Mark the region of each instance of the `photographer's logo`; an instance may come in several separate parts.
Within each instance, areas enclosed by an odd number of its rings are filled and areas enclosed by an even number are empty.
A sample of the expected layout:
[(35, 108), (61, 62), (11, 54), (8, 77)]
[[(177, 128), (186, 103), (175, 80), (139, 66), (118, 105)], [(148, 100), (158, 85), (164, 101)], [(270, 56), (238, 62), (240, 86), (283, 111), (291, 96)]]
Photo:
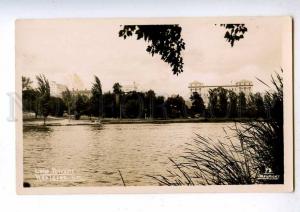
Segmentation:
[(279, 180), (280, 175), (279, 177), (279, 175), (275, 175), (272, 169), (273, 168), (268, 167), (265, 167), (264, 172), (261, 174), (259, 174), (257, 180), (262, 182), (265, 181), (275, 181)]

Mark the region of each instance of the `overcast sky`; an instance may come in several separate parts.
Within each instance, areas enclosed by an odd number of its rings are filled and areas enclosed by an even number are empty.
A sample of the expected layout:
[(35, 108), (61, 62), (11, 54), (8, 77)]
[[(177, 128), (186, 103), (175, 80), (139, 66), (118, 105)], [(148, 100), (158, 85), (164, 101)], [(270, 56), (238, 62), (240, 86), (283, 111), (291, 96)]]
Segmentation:
[(282, 65), (282, 25), (273, 18), (248, 18), (240, 21), (245, 24), (249, 31), (245, 33), (245, 38), (239, 41), (232, 48), (224, 38), (225, 29), (214, 24), (225, 23), (220, 19), (203, 19), (183, 19), (177, 22), (182, 28), (182, 37), (187, 45), (183, 53), (184, 67), (184, 72), (177, 76), (173, 74), (169, 65), (161, 60), (159, 55), (152, 56), (145, 51), (147, 44), (142, 40), (138, 40), (134, 37), (124, 39), (118, 37), (118, 32), (121, 28), (122, 20), (104, 21), (100, 19), (36, 20), (18, 21), (16, 27), (16, 69), (23, 75), (35, 80), (35, 75), (43, 73), (51, 81), (67, 85), (69, 88), (90, 89), (95, 74), (100, 77), (104, 91), (111, 90), (113, 83), (118, 82), (122, 85), (131, 84), (135, 81), (142, 90), (153, 89), (156, 93), (165, 95), (178, 94), (187, 97), (189, 93), (188, 86), (189, 82), (196, 80), (208, 85), (222, 85), (244, 79), (254, 81), (254, 91), (259, 91), (265, 88), (256, 78), (257, 77), (269, 83), (271, 74), (279, 70)]

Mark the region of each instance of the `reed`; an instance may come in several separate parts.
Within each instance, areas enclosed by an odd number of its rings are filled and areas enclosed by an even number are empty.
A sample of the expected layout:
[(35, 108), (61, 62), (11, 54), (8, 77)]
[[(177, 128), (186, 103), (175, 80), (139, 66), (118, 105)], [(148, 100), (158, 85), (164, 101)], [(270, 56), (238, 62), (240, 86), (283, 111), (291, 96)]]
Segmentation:
[[(190, 186), (197, 185), (234, 185), (264, 183), (283, 183), (284, 166), (283, 143), (283, 83), (281, 75), (276, 72), (276, 78), (272, 77), (272, 87), (262, 82), (270, 88), (265, 97), (265, 105), (268, 112), (268, 117), (263, 120), (256, 120), (237, 122), (234, 127), (224, 131), (226, 136), (221, 140), (217, 139), (205, 138), (198, 134), (196, 134), (194, 139), (191, 143), (187, 143), (185, 154), (176, 159), (169, 158), (174, 168), (168, 171), (168, 176), (162, 175), (149, 176), (157, 181), (159, 185), (176, 186), (186, 185)], [(278, 181), (265, 181), (259, 180), (258, 176), (268, 168), (273, 171), (275, 175), (279, 175)], [(233, 131), (235, 136), (228, 136), (228, 130)]]

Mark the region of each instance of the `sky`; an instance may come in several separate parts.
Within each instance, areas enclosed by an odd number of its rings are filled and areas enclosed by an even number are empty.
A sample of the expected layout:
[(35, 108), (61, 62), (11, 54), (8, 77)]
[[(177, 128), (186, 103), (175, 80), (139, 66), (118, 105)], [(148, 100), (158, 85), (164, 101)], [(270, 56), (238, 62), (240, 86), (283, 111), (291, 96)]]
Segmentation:
[(225, 29), (219, 26), (220, 23), (232, 23), (230, 19), (212, 18), (157, 20), (142, 20), (141, 24), (152, 23), (176, 23), (182, 27), (182, 37), (186, 44), (186, 48), (183, 52), (184, 72), (178, 75), (173, 75), (171, 67), (160, 59), (159, 55), (152, 56), (146, 52), (147, 43), (143, 40), (136, 40), (136, 36), (125, 39), (118, 37), (118, 33), (121, 28), (121, 24), (136, 23), (140, 21), (116, 19), (112, 20), (102, 19), (20, 20), (16, 22), (16, 71), (36, 82), (35, 75), (44, 74), (48, 79), (75, 89), (90, 89), (96, 75), (100, 78), (104, 92), (111, 90), (114, 83), (118, 82), (122, 85), (127, 85), (136, 82), (141, 90), (154, 90), (157, 94), (168, 96), (174, 94), (179, 94), (185, 97), (189, 96), (188, 84), (195, 80), (208, 85), (220, 85), (233, 83), (244, 79), (253, 81), (253, 92), (262, 91), (268, 88), (256, 79), (257, 78), (269, 83), (272, 75), (282, 67), (282, 50), (283, 46), (282, 37), (282, 23), (279, 18), (252, 18), (234, 19), (235, 23), (245, 23), (248, 30), (244, 35), (244, 39), (237, 41), (233, 47), (224, 39)]

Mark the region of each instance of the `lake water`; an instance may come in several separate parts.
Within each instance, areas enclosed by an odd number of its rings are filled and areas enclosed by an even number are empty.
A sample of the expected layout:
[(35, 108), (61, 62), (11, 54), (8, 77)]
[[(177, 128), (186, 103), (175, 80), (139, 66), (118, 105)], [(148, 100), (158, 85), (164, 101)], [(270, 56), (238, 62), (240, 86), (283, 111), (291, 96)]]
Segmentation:
[(101, 126), (53, 126), (45, 128), (43, 127), (24, 127), (23, 141), (24, 155), (24, 181), (29, 183), (33, 186), (102, 186), (123, 185), (119, 170), (121, 173), (126, 185), (159, 185), (156, 181), (146, 175), (166, 174), (168, 169), (172, 166), (169, 158), (176, 158), (183, 154), (186, 147), (185, 143), (192, 142), (195, 137), (195, 133), (215, 139), (222, 139), (225, 135), (224, 128), (226, 129), (234, 124), (226, 123), (174, 123), (170, 124), (109, 124)]

